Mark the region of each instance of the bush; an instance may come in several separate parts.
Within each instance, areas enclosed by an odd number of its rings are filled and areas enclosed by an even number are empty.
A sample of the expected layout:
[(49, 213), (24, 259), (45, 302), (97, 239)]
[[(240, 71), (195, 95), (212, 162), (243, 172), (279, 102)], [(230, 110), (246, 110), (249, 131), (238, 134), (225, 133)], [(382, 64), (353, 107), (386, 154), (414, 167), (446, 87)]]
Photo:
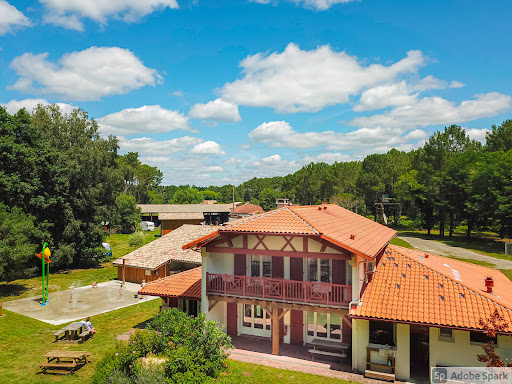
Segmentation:
[(412, 220), (402, 219), (404, 220), (400, 220), (398, 227), (403, 230), (416, 230), (421, 227), (421, 222), (418, 220)]
[[(162, 377), (170, 383), (201, 383), (208, 377), (216, 377), (220, 371), (226, 368), (227, 350), (232, 347), (230, 337), (217, 327), (216, 323), (206, 320), (204, 315), (190, 317), (183, 312), (174, 308), (157, 314), (148, 325), (149, 330), (136, 333), (130, 339), (127, 344), (120, 344), (115, 351), (110, 353), (99, 362), (93, 380), (94, 384), (112, 383), (111, 384), (163, 382)], [(149, 380), (150, 375), (155, 381)]]
[(143, 232), (137, 231), (130, 235), (129, 236), (128, 240), (128, 244), (133, 247), (139, 247), (143, 245), (144, 243), (144, 236)]

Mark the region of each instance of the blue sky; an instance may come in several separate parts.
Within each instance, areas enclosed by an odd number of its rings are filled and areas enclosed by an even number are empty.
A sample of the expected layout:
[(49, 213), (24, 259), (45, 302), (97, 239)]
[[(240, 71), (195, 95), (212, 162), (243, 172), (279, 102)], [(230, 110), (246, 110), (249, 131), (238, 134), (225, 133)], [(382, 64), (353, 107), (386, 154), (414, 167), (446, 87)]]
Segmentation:
[(164, 171), (164, 184), (217, 185), (242, 182), (253, 177), (285, 175), (312, 161), (328, 162), (364, 159), (367, 154), (385, 152), (394, 147), (405, 151), (419, 147), (434, 131), (452, 123), (464, 126), (472, 137), (482, 141), (491, 125), (512, 117), (512, 61), (510, 20), (512, 16), (512, 2), (503, 0), (490, 3), (480, 1), (278, 0), (38, 0), (0, 0), (0, 103), (13, 113), (22, 106), (30, 110), (38, 103), (60, 103), (65, 112), (79, 106), (97, 120), (103, 135), (114, 134), (120, 138), (120, 152), (137, 151), (145, 162)]

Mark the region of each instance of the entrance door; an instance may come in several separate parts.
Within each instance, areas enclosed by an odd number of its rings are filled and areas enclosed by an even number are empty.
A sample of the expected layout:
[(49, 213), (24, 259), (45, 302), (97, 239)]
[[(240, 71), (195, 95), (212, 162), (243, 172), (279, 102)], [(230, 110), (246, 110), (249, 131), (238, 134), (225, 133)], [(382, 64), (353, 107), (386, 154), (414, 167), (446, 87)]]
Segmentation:
[(337, 314), (329, 314), (318, 312), (306, 312), (306, 343), (312, 342), (313, 339), (321, 339), (342, 342), (342, 334), (341, 330), (342, 322), (341, 316)]
[(242, 323), (240, 329), (243, 334), (259, 336), (266, 337), (271, 337), (271, 320), (270, 316), (261, 306), (257, 305), (242, 304), (240, 305), (243, 315), (241, 317)]
[(410, 325), (410, 359), (411, 377), (420, 382), (423, 381), (428, 382), (430, 372), (429, 371), (429, 327), (417, 325)]

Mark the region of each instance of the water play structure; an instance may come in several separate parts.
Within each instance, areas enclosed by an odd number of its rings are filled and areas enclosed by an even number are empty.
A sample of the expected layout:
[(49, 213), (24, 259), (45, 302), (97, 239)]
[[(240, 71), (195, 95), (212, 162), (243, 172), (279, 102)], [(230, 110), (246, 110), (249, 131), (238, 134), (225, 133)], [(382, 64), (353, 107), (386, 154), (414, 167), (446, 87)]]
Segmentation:
[(48, 246), (48, 243), (45, 242), (43, 245), (42, 251), (38, 254), (35, 255), (42, 260), (42, 298), (41, 305), (44, 306), (49, 301), (48, 292), (49, 268), (49, 263), (52, 261), (48, 258), (51, 256), (51, 252)]

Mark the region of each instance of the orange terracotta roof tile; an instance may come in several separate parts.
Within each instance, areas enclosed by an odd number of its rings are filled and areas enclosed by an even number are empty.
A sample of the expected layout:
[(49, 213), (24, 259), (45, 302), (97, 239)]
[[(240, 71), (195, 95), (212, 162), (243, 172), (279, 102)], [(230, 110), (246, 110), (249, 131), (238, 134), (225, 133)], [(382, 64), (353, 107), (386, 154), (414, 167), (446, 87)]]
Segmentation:
[[(388, 245), (378, 265), (371, 281), (366, 288), (362, 296), (360, 305), (351, 308), (350, 315), (356, 317), (410, 322), (470, 329), (482, 329), (479, 323), (479, 319), (487, 319), (497, 309), (508, 323), (512, 323), (512, 283), (500, 271), (460, 261), (392, 245)], [(493, 278), (494, 284), (493, 293), (487, 293), (483, 280), (488, 276)]]
[(246, 232), (284, 233), (305, 234), (318, 234), (318, 232), (309, 224), (298, 216), (287, 207), (285, 207), (255, 216), (234, 221), (220, 228), (221, 232), (227, 231)]
[(142, 295), (157, 296), (173, 297), (197, 299), (201, 299), (201, 288), (202, 268), (198, 267), (147, 283), (145, 287), (137, 292)]
[[(219, 232), (245, 232), (268, 233), (299, 234), (319, 235), (324, 239), (343, 248), (369, 259), (375, 257), (388, 243), (396, 234), (394, 230), (334, 204), (311, 206), (288, 206), (252, 217), (237, 220), (219, 228)], [(199, 244), (209, 238), (203, 238), (185, 245), (184, 248)]]
[(363, 256), (372, 258), (379, 253), (396, 234), (396, 231), (344, 208), (333, 204), (328, 204), (317, 206), (293, 206), (289, 208), (291, 210), (315, 228), (322, 236), (326, 240), (331, 241), (344, 248)]
[(261, 206), (249, 203), (247, 204), (243, 204), (236, 206), (234, 212), (237, 214), (252, 214), (263, 213), (264, 211)]

